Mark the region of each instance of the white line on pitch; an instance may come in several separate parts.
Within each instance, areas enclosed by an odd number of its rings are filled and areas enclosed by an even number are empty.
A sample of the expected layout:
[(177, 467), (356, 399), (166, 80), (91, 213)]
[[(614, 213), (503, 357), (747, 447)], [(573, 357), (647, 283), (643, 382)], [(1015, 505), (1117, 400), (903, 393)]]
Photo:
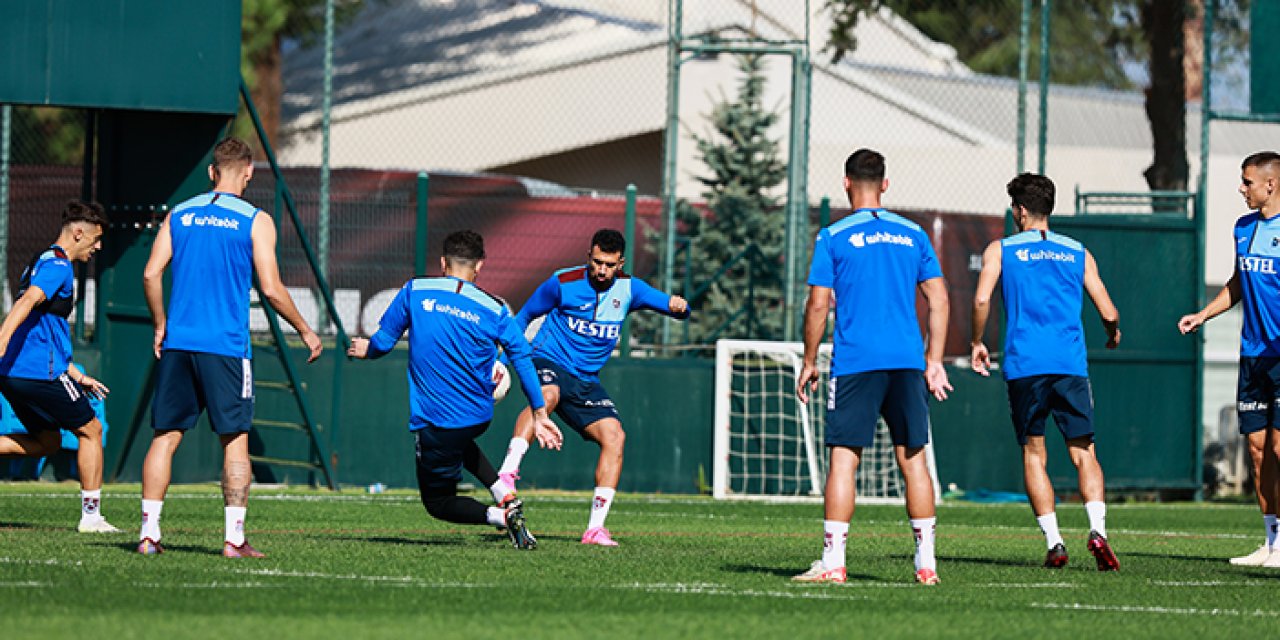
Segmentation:
[(17, 582), (0, 582), (0, 588), (36, 588), (52, 586), (52, 583), (32, 581), (19, 581)]
[(1078, 603), (1031, 603), (1030, 607), (1045, 609), (1072, 610), (1129, 613), (1144, 613), (1210, 616), (1263, 617), (1280, 617), (1280, 611), (1219, 609), (1180, 608), (1128, 605), (1094, 605)]
[(55, 559), (48, 559), (42, 560), (36, 559), (0, 557), (0, 564), (18, 564), (39, 565), (62, 566), (82, 566), (82, 561), (71, 561)]

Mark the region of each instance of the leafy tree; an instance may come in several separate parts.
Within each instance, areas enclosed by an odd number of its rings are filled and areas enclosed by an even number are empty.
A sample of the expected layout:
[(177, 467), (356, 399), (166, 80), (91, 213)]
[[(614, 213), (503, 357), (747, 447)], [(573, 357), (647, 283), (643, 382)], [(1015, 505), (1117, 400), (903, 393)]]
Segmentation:
[[(1186, 189), (1188, 182), (1185, 131), (1186, 74), (1184, 70), (1185, 42), (1184, 28), (1199, 18), (1204, 0), (1060, 0), (1053, 3), (1051, 67), (1054, 82), (1131, 89), (1133, 84), (1123, 69), (1126, 61), (1146, 62), (1151, 84), (1146, 93), (1146, 109), (1153, 132), (1154, 163), (1143, 173), (1151, 189)], [(1007, 76), (1017, 75), (1021, 0), (974, 0), (959, 11), (951, 0), (827, 0), (826, 5), (834, 20), (828, 48), (835, 62), (857, 46), (853, 31), (861, 17), (888, 6), (927, 35), (955, 47), (960, 58), (976, 71)], [(1248, 0), (1216, 0), (1228, 6), (1223, 24), (1226, 42), (1239, 42)], [(1038, 66), (1038, 37), (1033, 38), (1032, 66)]]
[(53, 107), (19, 106), (12, 107), (11, 161), (16, 164), (59, 165), (79, 165), (83, 159), (87, 115), (85, 110)]

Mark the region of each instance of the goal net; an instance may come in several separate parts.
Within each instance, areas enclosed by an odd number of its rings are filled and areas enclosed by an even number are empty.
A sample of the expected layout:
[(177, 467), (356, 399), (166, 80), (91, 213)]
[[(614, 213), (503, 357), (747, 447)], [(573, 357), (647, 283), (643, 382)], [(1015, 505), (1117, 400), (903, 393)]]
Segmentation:
[[(713, 493), (717, 499), (798, 500), (820, 498), (825, 485), (828, 457), (823, 443), (832, 345), (822, 344), (819, 354), (820, 383), (807, 404), (800, 403), (795, 394), (796, 381), (803, 365), (803, 343), (741, 340), (719, 340), (716, 351), (716, 384)], [(864, 448), (856, 479), (858, 503), (904, 503), (905, 492), (886, 425), (881, 420), (872, 446)], [(927, 446), (926, 454), (937, 500), (941, 498), (932, 446)]]

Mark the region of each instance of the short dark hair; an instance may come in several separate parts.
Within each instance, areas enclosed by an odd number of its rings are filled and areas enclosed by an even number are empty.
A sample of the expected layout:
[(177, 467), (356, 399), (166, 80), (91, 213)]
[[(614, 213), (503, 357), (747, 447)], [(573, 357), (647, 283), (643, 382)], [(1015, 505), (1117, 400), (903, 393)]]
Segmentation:
[(253, 153), (251, 147), (244, 141), (234, 137), (228, 137), (218, 142), (213, 149), (212, 165), (216, 171), (235, 165), (246, 165), (252, 163)]
[(443, 253), (446, 260), (452, 264), (461, 264), (470, 266), (485, 258), (484, 242), (481, 235), (471, 230), (461, 230), (449, 234), (445, 239), (443, 245)]
[(592, 236), (591, 247), (597, 247), (602, 251), (606, 253), (622, 253), (625, 249), (625, 239), (622, 233), (616, 230), (610, 229), (600, 229)]
[(61, 214), (62, 227), (64, 228), (76, 222), (84, 222), (105, 228), (109, 222), (102, 206), (96, 202), (86, 202), (78, 200), (69, 200), (65, 206)]
[(864, 148), (860, 148), (848, 157), (845, 163), (845, 176), (853, 181), (870, 182), (882, 182), (885, 175), (885, 160), (883, 155), (878, 152)]
[(1259, 167), (1266, 166), (1273, 170), (1280, 170), (1280, 154), (1272, 151), (1261, 151), (1247, 156), (1242, 163), (1241, 170), (1251, 167)]
[(1026, 172), (1019, 175), (1009, 182), (1006, 188), (1014, 206), (1021, 206), (1034, 215), (1049, 216), (1053, 211), (1055, 203), (1056, 189), (1054, 183), (1047, 176)]

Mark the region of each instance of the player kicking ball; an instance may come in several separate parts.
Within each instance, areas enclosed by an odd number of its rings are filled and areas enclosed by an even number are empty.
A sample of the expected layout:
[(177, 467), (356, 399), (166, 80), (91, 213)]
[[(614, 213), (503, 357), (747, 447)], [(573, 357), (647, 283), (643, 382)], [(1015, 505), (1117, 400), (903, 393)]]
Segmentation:
[[(537, 289), (515, 319), (523, 330), (536, 318), (547, 316), (533, 342), (533, 361), (541, 382), (541, 391), (548, 410), (554, 410), (578, 435), (601, 446), (595, 476), (596, 484), (588, 525), (580, 541), (585, 545), (617, 546), (605, 524), (621, 474), (625, 436), (616, 407), (599, 380), (599, 373), (617, 345), (624, 320), (630, 311), (648, 309), (679, 319), (686, 319), (690, 313), (687, 302), (681, 297), (668, 295), (623, 272), (625, 240), (621, 232), (604, 228), (593, 235), (586, 265), (559, 270)], [(520, 464), (534, 436), (535, 416), (528, 408), (519, 415), (508, 450), (498, 474), (504, 483), (514, 489)]]

